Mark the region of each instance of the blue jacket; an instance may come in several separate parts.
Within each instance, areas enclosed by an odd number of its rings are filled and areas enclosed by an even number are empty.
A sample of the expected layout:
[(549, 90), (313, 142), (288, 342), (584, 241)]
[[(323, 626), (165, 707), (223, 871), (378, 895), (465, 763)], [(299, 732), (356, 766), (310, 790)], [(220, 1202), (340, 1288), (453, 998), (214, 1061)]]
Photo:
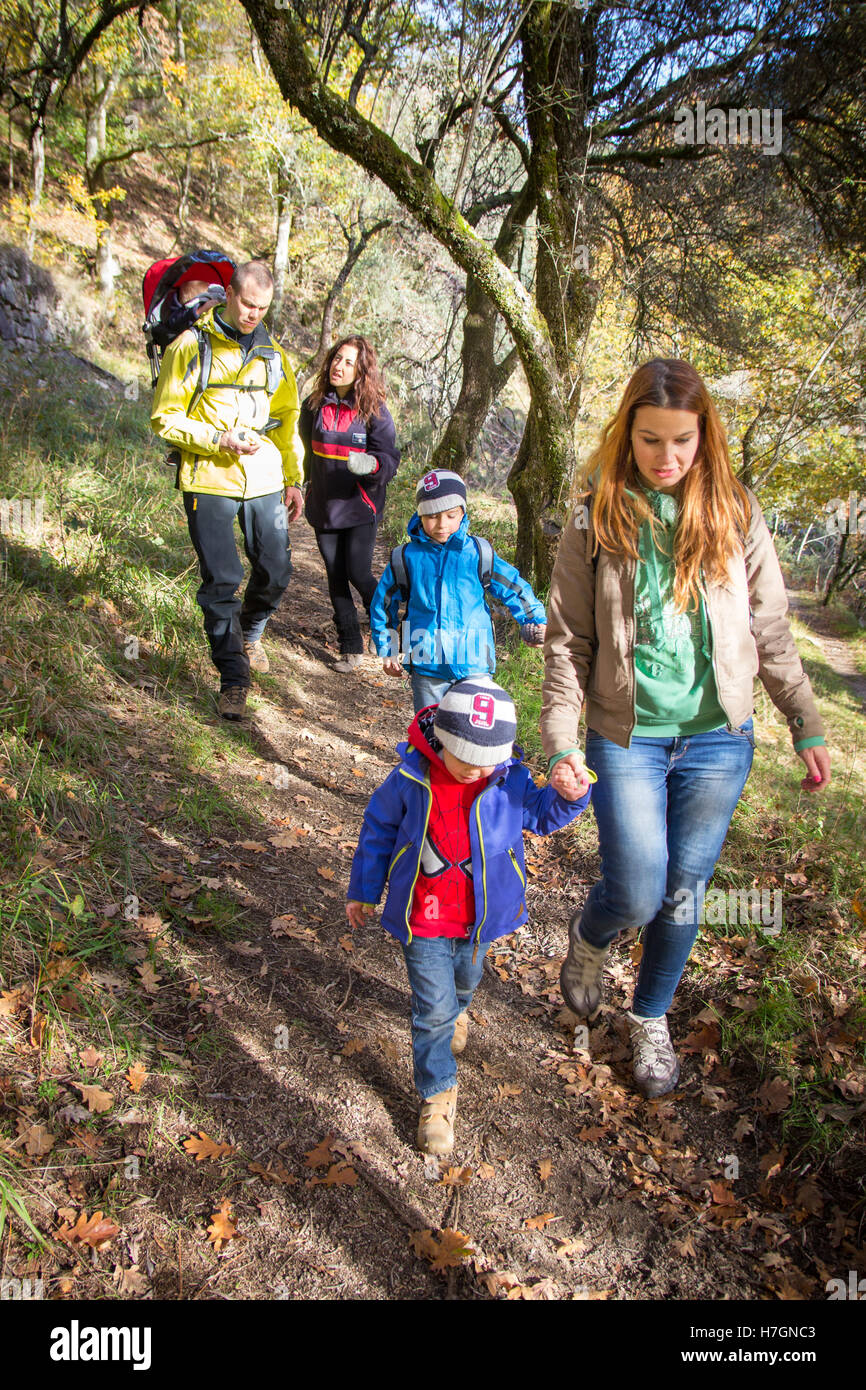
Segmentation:
[[(386, 568), (377, 587), (370, 610), (371, 633), (380, 657), (403, 655), (409, 665), (421, 674), (455, 681), (474, 674), (493, 672), (496, 666), (493, 629), (479, 572), (478, 549), (470, 535), (468, 518), (465, 514), (459, 528), (443, 545), (432, 540), (425, 533), (417, 512), (409, 521), (405, 560), (409, 583), (408, 611), (401, 632), (398, 627), (402, 600), (390, 563)], [(490, 593), (505, 606), (519, 624), (546, 622), (544, 608), (516, 569), (494, 553)]]
[[(470, 835), (476, 916), (472, 935), (477, 944), (510, 934), (527, 920), (523, 829), (546, 835), (570, 823), (584, 810), (590, 799), (589, 791), (579, 802), (566, 802), (551, 786), (537, 787), (519, 757), (512, 757), (497, 767), (473, 803), (470, 816)], [(373, 795), (365, 811), (362, 828), (351, 871), (347, 900), (376, 904), (387, 884), (388, 896), (380, 924), (404, 944), (413, 937), (408, 920), (419, 870), (433, 796), (430, 786), (429, 761), (418, 749), (405, 742), (396, 747), (401, 761)]]

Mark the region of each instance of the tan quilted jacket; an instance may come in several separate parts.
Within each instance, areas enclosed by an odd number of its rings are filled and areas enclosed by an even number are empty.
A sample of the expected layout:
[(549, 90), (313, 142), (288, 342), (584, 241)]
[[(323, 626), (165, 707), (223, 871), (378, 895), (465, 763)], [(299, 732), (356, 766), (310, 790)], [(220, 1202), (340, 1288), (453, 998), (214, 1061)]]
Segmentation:
[[(587, 525), (585, 508), (576, 507), (561, 539), (553, 574), (548, 608), (541, 731), (546, 756), (577, 746), (578, 723), (584, 703), (587, 726), (617, 744), (628, 747), (634, 725), (634, 606), (635, 560), (600, 549), (594, 563), (591, 511)], [(774, 545), (756, 497), (750, 491), (751, 517), (744, 554), (731, 560), (726, 584), (707, 586), (705, 604), (712, 636), (713, 666), (720, 701), (732, 728), (738, 728), (752, 715), (754, 677), (758, 675), (774, 704), (786, 716), (793, 741), (824, 735), (822, 722), (790, 631), (784, 583)]]

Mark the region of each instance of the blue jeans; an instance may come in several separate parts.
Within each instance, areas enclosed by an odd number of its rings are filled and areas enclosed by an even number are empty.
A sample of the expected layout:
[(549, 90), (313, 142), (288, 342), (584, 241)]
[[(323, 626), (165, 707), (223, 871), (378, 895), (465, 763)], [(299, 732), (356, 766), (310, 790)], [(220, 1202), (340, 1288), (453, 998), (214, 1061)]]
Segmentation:
[(457, 1075), (456, 1060), (450, 1049), (455, 1022), (459, 1013), (468, 1008), (483, 972), (483, 963), (488, 947), (487, 942), (479, 945), (474, 963), (475, 944), (472, 940), (440, 937), (430, 938), (413, 937), (412, 941), (403, 947), (411, 992), (411, 1020), (415, 1086), (423, 1100), (455, 1086)]
[(598, 775), (591, 800), (598, 826), (602, 879), (591, 889), (580, 920), (580, 935), (593, 946), (606, 946), (625, 928), (645, 926), (642, 956), (632, 1009), (643, 1017), (658, 1017), (668, 1010), (697, 935), (705, 890), (721, 851), (731, 819), (752, 765), (754, 746), (751, 718), (738, 730), (723, 728), (702, 734), (673, 737), (635, 737), (626, 749), (589, 730), (586, 745), (586, 765)]
[(444, 680), (418, 672), (410, 667), (410, 675), (414, 708), (415, 713), (431, 704), (438, 704), (446, 691), (453, 682), (449, 679)]

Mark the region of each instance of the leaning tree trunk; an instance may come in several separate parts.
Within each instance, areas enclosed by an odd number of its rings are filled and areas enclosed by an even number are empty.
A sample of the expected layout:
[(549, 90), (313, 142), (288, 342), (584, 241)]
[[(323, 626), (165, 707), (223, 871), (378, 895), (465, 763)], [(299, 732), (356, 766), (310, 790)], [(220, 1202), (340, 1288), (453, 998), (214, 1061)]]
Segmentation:
[(495, 398), (504, 387), (516, 364), (516, 351), (509, 352), (501, 365), (495, 362), (495, 335), (500, 313), (482, 289), (476, 277), (469, 275), (466, 287), (466, 311), (463, 324), (463, 340), (461, 352), (462, 370), (461, 388), (453, 411), (443, 434), (432, 456), (432, 468), (451, 470), (463, 475), (468, 467), (473, 449)]

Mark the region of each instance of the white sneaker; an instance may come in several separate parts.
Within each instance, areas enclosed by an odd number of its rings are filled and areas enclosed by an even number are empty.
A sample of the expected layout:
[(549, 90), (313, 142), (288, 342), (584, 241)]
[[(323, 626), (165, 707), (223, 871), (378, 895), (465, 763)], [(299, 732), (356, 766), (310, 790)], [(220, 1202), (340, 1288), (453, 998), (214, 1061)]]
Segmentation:
[(633, 1050), (633, 1074), (639, 1090), (648, 1098), (658, 1097), (674, 1089), (679, 1078), (680, 1066), (671, 1043), (665, 1014), (656, 1018), (643, 1018), (627, 1012)]
[(363, 655), (359, 653), (343, 654), (335, 664), (334, 669), (341, 673), (348, 673), (354, 671), (363, 665), (364, 659)]

